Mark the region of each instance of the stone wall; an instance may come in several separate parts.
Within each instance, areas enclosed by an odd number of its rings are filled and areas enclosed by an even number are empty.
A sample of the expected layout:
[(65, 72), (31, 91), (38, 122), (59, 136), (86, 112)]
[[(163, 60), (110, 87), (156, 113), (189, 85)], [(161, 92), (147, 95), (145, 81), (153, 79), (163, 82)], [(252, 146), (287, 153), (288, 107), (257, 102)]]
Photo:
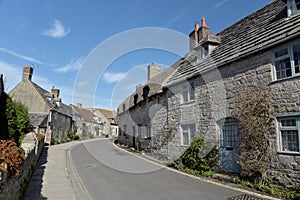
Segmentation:
[(7, 172), (0, 172), (0, 199), (10, 200), (14, 200), (19, 199), (22, 197), (22, 193), (26, 188), (28, 182), (44, 146), (44, 141), (38, 141), (36, 138), (34, 133), (28, 133), (22, 142), (22, 148), (24, 149), (25, 153), (26, 159), (22, 165), (19, 170), (21, 174), (12, 176), (12, 177), (8, 176)]
[[(199, 69), (199, 76), (189, 80), (195, 82), (195, 100), (183, 104), (182, 95), (182, 91), (183, 85), (189, 82), (186, 80), (174, 85), (170, 86), (167, 91), (162, 97), (165, 103), (164, 107), (167, 110), (158, 109), (149, 121), (149, 110), (153, 106), (155, 101), (151, 100), (144, 103), (122, 113), (119, 117), (121, 130), (126, 124), (126, 134), (118, 138), (126, 144), (131, 145), (130, 130), (133, 125), (145, 122), (151, 125), (152, 137), (148, 143), (151, 148), (149, 153), (155, 157), (172, 160), (177, 159), (188, 148), (182, 144), (182, 130), (181, 126), (184, 124), (195, 124), (196, 130), (196, 136), (203, 137), (213, 145), (219, 146), (219, 141), (218, 124), (227, 118), (232, 118), (237, 120), (237, 108), (240, 100), (237, 97), (243, 88), (254, 86), (263, 86), (271, 90), (271, 99), (272, 111), (274, 122), (270, 131), (269, 139), (270, 143), (270, 156), (269, 177), (272, 181), (290, 188), (300, 189), (300, 153), (286, 153), (280, 152), (278, 126), (276, 117), (276, 113), (284, 113), (299, 112), (300, 118), (300, 77), (293, 77), (282, 80), (273, 81), (272, 49), (267, 51), (258, 53), (224, 66), (208, 71), (201, 73)], [(154, 136), (159, 134), (160, 129), (165, 136), (169, 126), (174, 127), (173, 133), (167, 142), (159, 148), (153, 147)], [(167, 137), (161, 137), (161, 141)]]
[(175, 126), (176, 133), (169, 145), (169, 156), (174, 158), (178, 157), (184, 152), (185, 148), (181, 144), (181, 125), (187, 123), (195, 123), (196, 127), (196, 136), (204, 137), (213, 144), (218, 145), (219, 139), (219, 134), (217, 129), (219, 121), (226, 118), (236, 118), (236, 108), (239, 101), (236, 97), (242, 88), (254, 85), (264, 86), (271, 89), (271, 93), (272, 97), (271, 101), (274, 117), (273, 127), (270, 131), (270, 153), (271, 157), (270, 164), (269, 177), (271, 180), (287, 187), (300, 189), (300, 153), (291, 154), (279, 152), (279, 134), (277, 130), (278, 125), (275, 117), (276, 113), (300, 112), (300, 77), (294, 77), (283, 80), (273, 81), (272, 66), (272, 51), (267, 51), (244, 59), (221, 68), (204, 73), (194, 79), (196, 100), (188, 103), (182, 103), (181, 97), (182, 85), (187, 83), (185, 82), (180, 83), (169, 88), (168, 101), (169, 112), (168, 110), (169, 123), (173, 123)]

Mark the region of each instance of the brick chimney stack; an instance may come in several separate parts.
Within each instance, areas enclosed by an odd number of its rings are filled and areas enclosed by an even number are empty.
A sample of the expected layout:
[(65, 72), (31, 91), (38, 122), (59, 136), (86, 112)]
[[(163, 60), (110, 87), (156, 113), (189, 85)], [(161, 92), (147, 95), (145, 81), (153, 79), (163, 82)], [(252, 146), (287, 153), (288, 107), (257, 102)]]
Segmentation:
[(22, 81), (30, 81), (32, 80), (33, 68), (30, 66), (24, 66), (23, 68)]
[(210, 29), (207, 25), (206, 23), (206, 19), (204, 18), (202, 18), (201, 23), (202, 21), (202, 26), (200, 27), (198, 35), (199, 35), (198, 38), (199, 36), (199, 41), (200, 41), (204, 38), (208, 36), (210, 33), (211, 35)]
[(161, 67), (157, 65), (156, 65), (153, 63), (151, 63), (148, 67), (148, 81), (153, 77), (155, 76), (161, 72)]
[(60, 93), (60, 90), (55, 88), (56, 87), (52, 86), (51, 93), (54, 97), (54, 98), (58, 98)]

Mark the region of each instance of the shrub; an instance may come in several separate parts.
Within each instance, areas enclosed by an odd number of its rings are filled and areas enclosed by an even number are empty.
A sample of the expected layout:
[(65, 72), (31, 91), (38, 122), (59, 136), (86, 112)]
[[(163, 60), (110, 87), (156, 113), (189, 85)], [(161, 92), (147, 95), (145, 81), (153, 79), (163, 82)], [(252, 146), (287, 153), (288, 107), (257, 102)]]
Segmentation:
[(7, 122), (8, 138), (2, 138), (12, 140), (19, 146), (21, 144), (24, 134), (28, 132), (29, 130), (29, 124), (30, 120), (28, 114), (28, 109), (21, 103), (13, 101), (8, 95), (6, 98), (6, 114)]
[(218, 151), (216, 147), (217, 146), (212, 146), (202, 138), (194, 138), (194, 139), (190, 146), (180, 158), (170, 165), (170, 166), (184, 171), (188, 173), (191, 173), (197, 175), (211, 176), (213, 173), (213, 168), (217, 166)]
[(12, 174), (18, 174), (19, 172), (19, 170), (18, 169), (25, 159), (25, 154), (24, 150), (20, 147), (18, 147), (16, 143), (12, 141), (0, 140), (0, 154), (1, 170), (4, 171), (5, 171), (5, 164), (7, 164), (7, 170)]

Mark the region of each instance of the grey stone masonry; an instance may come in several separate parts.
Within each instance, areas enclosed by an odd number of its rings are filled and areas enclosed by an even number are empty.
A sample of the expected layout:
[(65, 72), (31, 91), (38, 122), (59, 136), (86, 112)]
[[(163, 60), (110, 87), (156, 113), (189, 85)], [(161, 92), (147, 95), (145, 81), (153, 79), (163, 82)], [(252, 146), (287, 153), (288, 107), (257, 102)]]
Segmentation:
[(7, 172), (0, 172), (0, 199), (10, 200), (14, 200), (19, 199), (22, 197), (22, 192), (24, 192), (26, 188), (26, 184), (30, 178), (31, 175), (41, 153), (44, 146), (44, 141), (38, 141), (35, 135), (35, 133), (30, 133), (26, 135), (26, 136), (23, 140), (21, 145), (25, 152), (25, 156), (26, 158), (22, 165), (19, 169), (19, 175), (10, 176), (9, 177)]

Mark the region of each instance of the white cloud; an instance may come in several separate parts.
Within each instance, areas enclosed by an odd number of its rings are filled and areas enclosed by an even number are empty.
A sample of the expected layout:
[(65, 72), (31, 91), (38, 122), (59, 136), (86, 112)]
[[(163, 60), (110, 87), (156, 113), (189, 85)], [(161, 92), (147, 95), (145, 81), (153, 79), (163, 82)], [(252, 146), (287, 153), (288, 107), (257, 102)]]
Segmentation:
[(21, 78), (21, 71), (15, 66), (11, 64), (7, 63), (3, 61), (0, 61), (0, 73), (2, 73), (4, 78), (4, 86), (6, 91), (8, 91), (12, 89), (17, 85)]
[(54, 38), (62, 38), (68, 35), (71, 29), (69, 28), (65, 28), (62, 23), (58, 20), (54, 20), (54, 21), (51, 28), (48, 29), (43, 32), (43, 35), (48, 36)]
[(105, 82), (109, 84), (112, 83), (117, 82), (124, 78), (125, 77), (125, 73), (117, 73), (105, 72), (102, 77), (102, 78)]
[(34, 63), (32, 64), (38, 63), (36, 64), (41, 64), (48, 65), (48, 64), (41, 61), (32, 57), (27, 56), (19, 54), (13, 51), (3, 47), (0, 47), (0, 52), (6, 53), (14, 56), (27, 61), (32, 62)]
[(77, 59), (72, 58), (70, 62), (65, 66), (54, 70), (57, 72), (62, 73), (66, 73), (72, 71), (76, 71), (80, 69), (84, 61), (84, 57), (81, 57)]
[(228, 1), (229, 0), (223, 0), (214, 5), (214, 8), (218, 8), (219, 7)]

